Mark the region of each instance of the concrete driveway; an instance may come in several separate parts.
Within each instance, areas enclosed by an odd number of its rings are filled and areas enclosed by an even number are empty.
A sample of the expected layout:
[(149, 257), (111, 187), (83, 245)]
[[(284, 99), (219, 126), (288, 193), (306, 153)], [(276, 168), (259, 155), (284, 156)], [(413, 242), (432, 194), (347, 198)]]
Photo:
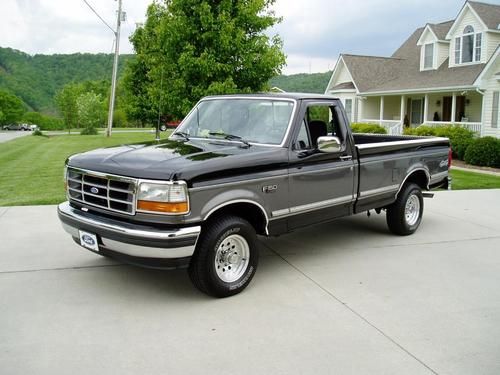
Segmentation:
[(192, 287), (184, 271), (161, 272), (131, 267), (100, 258), (76, 246), (60, 228), (54, 206), (0, 208), (0, 373), (6, 374), (364, 374), (500, 374), (500, 190), (439, 192), (433, 200), (427, 200), (423, 222), (418, 232), (410, 237), (399, 237), (388, 234), (383, 215), (368, 218), (364, 215), (343, 219), (278, 238), (264, 240), (260, 267), (251, 285), (241, 295), (221, 300), (206, 297)]
[(31, 131), (0, 131), (0, 143), (6, 142), (11, 140), (17, 138), (24, 136), (31, 135)]

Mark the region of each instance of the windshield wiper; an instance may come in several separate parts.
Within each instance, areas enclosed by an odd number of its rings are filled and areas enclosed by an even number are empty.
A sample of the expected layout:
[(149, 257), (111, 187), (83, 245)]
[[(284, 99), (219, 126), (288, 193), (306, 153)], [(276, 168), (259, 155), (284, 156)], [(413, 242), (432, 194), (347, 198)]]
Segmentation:
[(182, 137), (186, 140), (189, 141), (189, 134), (184, 132), (174, 132), (173, 135), (178, 135)]
[(250, 147), (250, 143), (242, 138), (242, 137), (230, 134), (228, 134), (221, 132), (209, 132), (209, 135), (216, 136), (220, 136), (228, 140), (234, 140), (239, 141), (246, 145), (248, 147)]

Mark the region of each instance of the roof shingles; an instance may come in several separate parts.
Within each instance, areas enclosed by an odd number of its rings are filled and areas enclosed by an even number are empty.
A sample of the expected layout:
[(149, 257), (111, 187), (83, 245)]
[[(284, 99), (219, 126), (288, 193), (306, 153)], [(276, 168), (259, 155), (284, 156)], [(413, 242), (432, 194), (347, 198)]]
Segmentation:
[[(420, 49), (416, 44), (425, 27), (423, 27), (416, 30), (398, 49), (391, 57), (383, 57), (342, 54), (343, 59), (357, 87), (361, 93), (371, 93), (393, 91), (409, 91), (457, 87), (457, 88), (471, 86), (484, 68), (486, 64), (477, 64), (448, 68), (448, 58), (436, 70), (420, 71)], [(487, 25), (491, 28), (496, 28), (500, 19), (500, 6), (475, 2), (469, 2)], [(437, 24), (429, 24), (439, 40), (444, 40), (454, 21), (448, 21)]]

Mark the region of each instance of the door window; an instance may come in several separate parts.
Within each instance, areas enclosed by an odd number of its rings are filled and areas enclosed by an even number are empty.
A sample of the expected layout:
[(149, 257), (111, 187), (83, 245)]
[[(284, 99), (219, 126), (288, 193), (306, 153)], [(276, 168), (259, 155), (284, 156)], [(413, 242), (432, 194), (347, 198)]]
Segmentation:
[(307, 107), (306, 112), (301, 124), (295, 143), (295, 149), (300, 150), (317, 148), (317, 139), (321, 136), (337, 136), (342, 141), (343, 139), (340, 124), (335, 106), (323, 105), (320, 104), (316, 105), (311, 105)]
[(415, 125), (420, 125), (422, 122), (422, 99), (418, 99), (416, 100), (412, 100), (411, 103), (411, 123)]

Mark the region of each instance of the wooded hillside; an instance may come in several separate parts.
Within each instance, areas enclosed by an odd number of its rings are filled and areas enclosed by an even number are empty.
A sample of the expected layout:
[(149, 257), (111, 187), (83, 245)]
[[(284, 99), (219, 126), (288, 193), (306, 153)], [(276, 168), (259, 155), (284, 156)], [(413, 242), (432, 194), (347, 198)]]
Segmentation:
[[(30, 110), (51, 113), (55, 112), (54, 95), (66, 84), (72, 82), (80, 82), (88, 80), (110, 80), (113, 60), (113, 54), (81, 54), (29, 55), (23, 52), (9, 48), (0, 48), (0, 89), (15, 95), (21, 99)], [(126, 61), (134, 57), (131, 55), (122, 55), (120, 61), (119, 72), (123, 71)]]

